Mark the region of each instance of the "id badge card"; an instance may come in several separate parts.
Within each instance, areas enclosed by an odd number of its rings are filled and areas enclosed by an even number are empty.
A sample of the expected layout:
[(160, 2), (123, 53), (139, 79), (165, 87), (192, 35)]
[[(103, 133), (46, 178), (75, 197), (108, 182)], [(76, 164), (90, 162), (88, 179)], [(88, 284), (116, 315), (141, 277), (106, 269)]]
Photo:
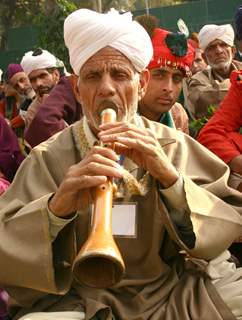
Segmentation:
[[(112, 232), (113, 236), (118, 237), (132, 238), (136, 238), (137, 236), (137, 203), (135, 202), (128, 202), (124, 203), (114, 202), (112, 208)], [(92, 207), (92, 212), (90, 224), (91, 226), (92, 224), (93, 206)]]
[(137, 236), (137, 203), (133, 202), (126, 203), (122, 203), (114, 202), (114, 204), (112, 210), (112, 230), (113, 236), (121, 237), (136, 238)]

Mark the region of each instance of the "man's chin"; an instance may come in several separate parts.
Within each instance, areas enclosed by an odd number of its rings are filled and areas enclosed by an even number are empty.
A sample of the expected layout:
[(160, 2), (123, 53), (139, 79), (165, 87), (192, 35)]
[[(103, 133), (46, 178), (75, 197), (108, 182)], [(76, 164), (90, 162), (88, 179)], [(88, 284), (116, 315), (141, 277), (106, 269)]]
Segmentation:
[(215, 70), (228, 70), (230, 68), (232, 61), (222, 61), (224, 62), (219, 62), (213, 65), (212, 68)]
[(42, 98), (44, 95), (48, 95), (49, 94), (51, 90), (48, 90), (44, 91), (38, 92), (38, 95)]
[(168, 112), (171, 108), (172, 108), (173, 104), (162, 104), (164, 105), (160, 105), (158, 106), (160, 107), (155, 109), (161, 114)]

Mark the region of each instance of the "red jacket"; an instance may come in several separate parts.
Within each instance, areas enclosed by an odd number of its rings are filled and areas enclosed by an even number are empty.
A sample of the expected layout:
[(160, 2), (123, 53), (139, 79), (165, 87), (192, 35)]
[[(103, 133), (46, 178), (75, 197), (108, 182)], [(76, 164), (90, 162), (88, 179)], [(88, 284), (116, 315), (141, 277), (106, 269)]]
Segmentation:
[(230, 78), (231, 82), (231, 87), (223, 101), (221, 103), (219, 108), (214, 115), (208, 122), (201, 131), (197, 139), (198, 141), (213, 152), (225, 162), (228, 163), (235, 157), (242, 154), (242, 135), (240, 132), (242, 125), (242, 71), (233, 71)]
[(19, 114), (19, 110), (17, 107), (16, 101), (15, 104), (14, 102), (11, 109), (9, 110), (8, 110), (6, 98), (4, 98), (0, 103), (0, 115), (9, 120), (10, 124), (10, 128), (11, 127), (14, 129), (20, 128), (24, 127), (25, 124), (23, 119)]

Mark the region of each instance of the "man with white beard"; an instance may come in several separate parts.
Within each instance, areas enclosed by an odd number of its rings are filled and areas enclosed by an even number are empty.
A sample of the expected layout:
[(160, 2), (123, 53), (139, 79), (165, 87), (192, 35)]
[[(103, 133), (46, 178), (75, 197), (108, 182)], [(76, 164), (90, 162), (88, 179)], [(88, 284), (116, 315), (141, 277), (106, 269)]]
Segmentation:
[(234, 42), (234, 31), (231, 25), (227, 24), (228, 25), (205, 25), (198, 34), (200, 47), (203, 51), (203, 57), (208, 66), (207, 68), (193, 75), (188, 84), (188, 99), (191, 113), (194, 118), (197, 119), (207, 115), (209, 106), (211, 105), (217, 108), (219, 104), (223, 99), (227, 92), (230, 86), (230, 82), (229, 78), (232, 70), (242, 70), (242, 63), (234, 60), (235, 51)]

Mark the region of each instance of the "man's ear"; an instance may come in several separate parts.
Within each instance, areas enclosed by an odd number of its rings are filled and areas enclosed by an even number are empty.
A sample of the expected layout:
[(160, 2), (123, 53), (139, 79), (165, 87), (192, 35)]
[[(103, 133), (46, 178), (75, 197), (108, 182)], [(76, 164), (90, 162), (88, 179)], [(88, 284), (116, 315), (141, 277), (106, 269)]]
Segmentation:
[(236, 52), (236, 47), (234, 46), (231, 48), (232, 52), (232, 56), (234, 59)]
[(71, 77), (71, 82), (74, 93), (75, 99), (79, 102), (77, 103), (82, 104), (81, 102), (79, 90), (79, 79), (77, 75), (72, 74)]
[(56, 84), (59, 82), (60, 77), (60, 73), (58, 69), (54, 69), (52, 73), (52, 76)]
[(146, 92), (148, 84), (150, 78), (150, 74), (148, 69), (146, 69), (142, 71), (140, 75), (139, 86), (139, 100), (141, 100), (144, 96)]

